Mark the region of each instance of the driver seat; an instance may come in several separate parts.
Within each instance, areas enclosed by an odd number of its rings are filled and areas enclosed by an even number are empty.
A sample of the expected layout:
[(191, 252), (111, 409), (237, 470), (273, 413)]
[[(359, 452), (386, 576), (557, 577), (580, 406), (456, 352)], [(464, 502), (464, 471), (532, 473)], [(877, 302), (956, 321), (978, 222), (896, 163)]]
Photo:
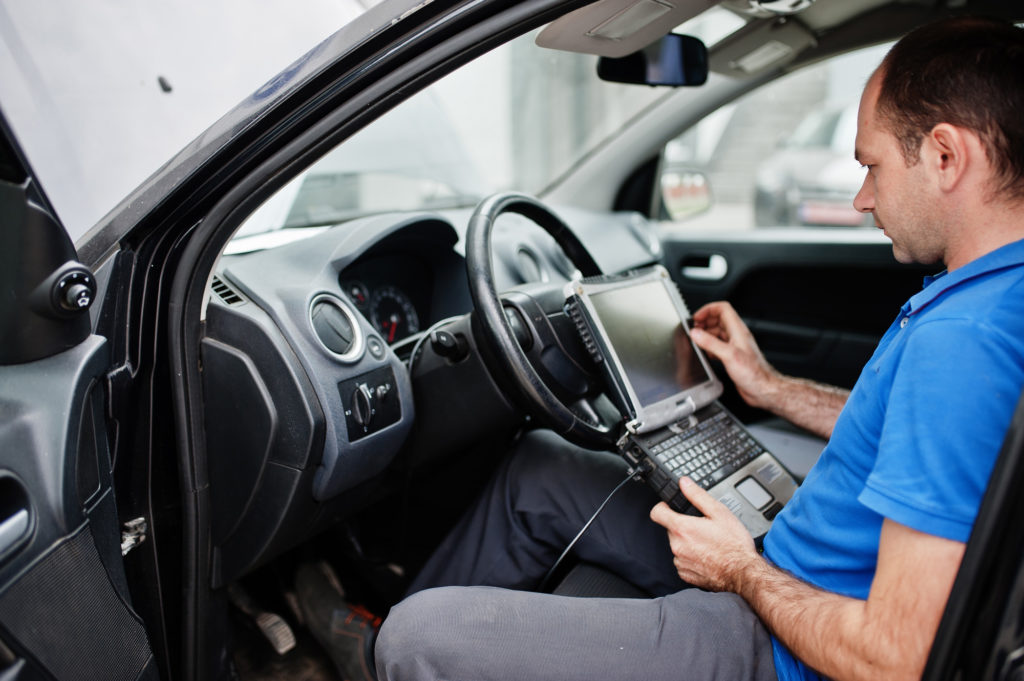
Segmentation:
[(558, 584), (552, 592), (553, 594), (574, 597), (629, 598), (651, 598), (650, 594), (615, 574), (605, 569), (589, 563), (582, 562), (575, 565)]

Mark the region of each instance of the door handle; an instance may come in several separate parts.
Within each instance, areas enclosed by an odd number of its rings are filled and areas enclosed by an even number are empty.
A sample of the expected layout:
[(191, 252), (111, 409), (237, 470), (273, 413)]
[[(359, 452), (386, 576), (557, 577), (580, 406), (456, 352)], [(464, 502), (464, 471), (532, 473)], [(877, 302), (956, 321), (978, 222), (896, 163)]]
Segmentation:
[(27, 509), (19, 509), (0, 522), (0, 555), (2, 555), (10, 548), (17, 544), (20, 539), (25, 535), (29, 527), (29, 513)]
[(681, 268), (681, 274), (683, 278), (705, 281), (718, 281), (724, 279), (728, 271), (728, 262), (724, 256), (716, 253), (703, 256), (690, 256), (685, 259)]
[(0, 556), (5, 560), (10, 556), (6, 555), (29, 536), (32, 523), (31, 505), (29, 497), (25, 488), (19, 480), (7, 471), (0, 469)]

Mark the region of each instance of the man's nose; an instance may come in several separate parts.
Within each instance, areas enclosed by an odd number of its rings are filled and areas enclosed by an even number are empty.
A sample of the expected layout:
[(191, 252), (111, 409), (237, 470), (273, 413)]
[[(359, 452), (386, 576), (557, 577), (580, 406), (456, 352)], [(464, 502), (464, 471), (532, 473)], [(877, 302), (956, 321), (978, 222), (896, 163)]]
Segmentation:
[(871, 185), (871, 179), (867, 174), (863, 181), (860, 189), (854, 198), (853, 205), (856, 210), (862, 213), (870, 213), (874, 210), (875, 204), (875, 200), (873, 188)]

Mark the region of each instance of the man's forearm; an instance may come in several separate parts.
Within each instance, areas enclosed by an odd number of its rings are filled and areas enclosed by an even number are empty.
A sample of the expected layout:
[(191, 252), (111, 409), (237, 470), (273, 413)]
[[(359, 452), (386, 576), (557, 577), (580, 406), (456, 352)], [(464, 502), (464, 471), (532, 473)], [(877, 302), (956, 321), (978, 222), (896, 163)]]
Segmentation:
[(826, 439), (830, 437), (836, 421), (849, 395), (849, 391), (805, 379), (776, 374), (769, 389), (759, 396), (758, 405), (803, 428)]
[(826, 677), (842, 681), (914, 678), (913, 662), (898, 654), (888, 654), (900, 648), (883, 629), (869, 619), (867, 602), (820, 590), (779, 569), (760, 558), (759, 563), (744, 571), (744, 577), (736, 591), (747, 601), (769, 629), (797, 658)]
[(866, 600), (823, 591), (778, 568), (759, 555), (745, 527), (729, 509), (688, 478), (681, 479), (680, 490), (702, 514), (699, 518), (674, 512), (662, 501), (651, 510), (651, 519), (666, 528), (675, 568), (683, 581), (708, 590), (735, 592), (745, 599), (775, 636), (799, 659), (822, 674), (839, 680), (882, 679), (919, 679), (964, 552), (965, 543), (925, 533), (886, 519), (882, 522), (874, 577)]

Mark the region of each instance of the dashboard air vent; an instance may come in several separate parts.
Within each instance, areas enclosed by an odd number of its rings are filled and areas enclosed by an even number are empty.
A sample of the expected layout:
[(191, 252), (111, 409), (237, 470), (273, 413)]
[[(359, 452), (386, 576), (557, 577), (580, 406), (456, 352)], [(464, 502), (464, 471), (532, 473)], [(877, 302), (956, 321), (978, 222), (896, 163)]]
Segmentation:
[(354, 361), (362, 354), (362, 336), (357, 322), (352, 312), (339, 300), (330, 296), (320, 296), (313, 301), (310, 310), (310, 320), (315, 334), (324, 347), (344, 361)]
[(244, 302), (243, 298), (227, 284), (217, 276), (214, 276), (211, 285), (213, 292), (217, 294), (226, 305), (236, 305)]
[(548, 274), (542, 265), (540, 258), (534, 250), (524, 245), (520, 245), (515, 254), (516, 267), (523, 283), (540, 282), (547, 282), (549, 278)]

